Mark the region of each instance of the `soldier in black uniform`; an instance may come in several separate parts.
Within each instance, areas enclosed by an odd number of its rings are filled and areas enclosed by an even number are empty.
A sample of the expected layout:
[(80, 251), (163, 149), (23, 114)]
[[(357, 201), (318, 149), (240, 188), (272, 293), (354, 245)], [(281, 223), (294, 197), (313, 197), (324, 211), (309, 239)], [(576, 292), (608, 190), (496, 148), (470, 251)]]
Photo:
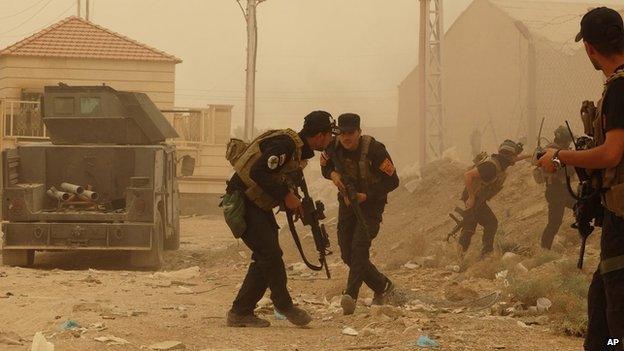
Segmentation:
[[(399, 179), (392, 161), (384, 145), (368, 135), (361, 135), (360, 117), (352, 113), (346, 113), (338, 117), (338, 125), (341, 133), (321, 156), (322, 173), (325, 178), (331, 179), (340, 191), (344, 191), (344, 182), (350, 182), (357, 188), (359, 204), (368, 226), (368, 233), (361, 232), (354, 213), (347, 198), (339, 194), (338, 198), (339, 204), (338, 237), (342, 260), (350, 267), (346, 289), (340, 301), (345, 315), (354, 313), (360, 288), (363, 282), (374, 291), (373, 303), (381, 305), (393, 288), (392, 282), (377, 269), (370, 260), (369, 250), (372, 241), (379, 232), (382, 216), (387, 200), (387, 194), (398, 187)], [(339, 174), (334, 165), (333, 158), (338, 158), (347, 174)]]
[(498, 152), (475, 162), (475, 166), (465, 173), (465, 187), (462, 197), (466, 207), (463, 226), (459, 240), (459, 250), (462, 257), (468, 249), (478, 224), (484, 227), (483, 241), (481, 256), (482, 258), (493, 251), (494, 238), (498, 228), (498, 219), (487, 203), (492, 198), (501, 191), (505, 180), (507, 168), (520, 160), (529, 156), (518, 156), (522, 151), (522, 145), (506, 139), (499, 147)]
[(603, 87), (602, 99), (598, 104), (597, 111), (593, 119), (584, 121), (585, 132), (593, 136), (596, 146), (588, 150), (549, 149), (539, 161), (540, 165), (548, 171), (553, 172), (565, 165), (600, 171), (598, 175), (602, 184), (601, 198), (603, 207), (600, 264), (592, 279), (588, 294), (588, 327), (584, 346), (586, 351), (624, 350), (624, 268), (624, 77), (624, 24), (621, 16), (617, 11), (604, 7), (598, 7), (585, 14), (581, 21), (581, 29), (576, 38), (577, 42), (582, 40), (589, 59), (597, 71), (601, 70), (607, 79)]
[(242, 236), (242, 240), (252, 251), (252, 262), (238, 294), (227, 314), (227, 325), (233, 327), (268, 327), (270, 323), (253, 315), (256, 304), (263, 296), (268, 287), (271, 291), (271, 298), (276, 309), (285, 315), (290, 322), (297, 325), (307, 325), (311, 320), (310, 315), (304, 310), (294, 306), (286, 285), (287, 277), (278, 238), (278, 225), (271, 209), (282, 203), (291, 210), (298, 211), (301, 206), (299, 199), (289, 189), (283, 176), (286, 171), (301, 167), (306, 161), (314, 156), (314, 150), (323, 151), (332, 140), (332, 129), (334, 125), (330, 114), (323, 111), (314, 111), (305, 117), (303, 129), (298, 133), (289, 129), (270, 131), (260, 136), (253, 141), (234, 165), (235, 173), (227, 184), (226, 192), (242, 191), (245, 195), (245, 214), (246, 230)]
[[(546, 185), (545, 195), (548, 205), (548, 221), (546, 226), (543, 231), (541, 238), (541, 247), (550, 250), (552, 246), (554, 238), (558, 231), (563, 221), (564, 212), (565, 208), (573, 209), (574, 199), (569, 192), (567, 188), (565, 171), (563, 168), (552, 174), (546, 174), (543, 178)], [(559, 149), (569, 149), (572, 139), (567, 128), (563, 126), (559, 126), (554, 132), (555, 137), (553, 142), (547, 147)], [(571, 176), (574, 170), (569, 170)]]

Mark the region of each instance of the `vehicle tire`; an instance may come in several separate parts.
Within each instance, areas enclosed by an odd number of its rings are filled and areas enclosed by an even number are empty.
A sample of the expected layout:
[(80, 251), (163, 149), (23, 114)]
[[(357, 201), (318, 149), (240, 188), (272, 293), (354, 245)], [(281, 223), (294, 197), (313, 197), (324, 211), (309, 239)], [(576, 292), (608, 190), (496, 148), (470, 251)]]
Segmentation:
[(157, 270), (161, 268), (164, 262), (164, 258), (163, 254), (164, 248), (164, 224), (162, 220), (162, 215), (159, 210), (156, 217), (152, 234), (152, 246), (150, 250), (134, 251), (131, 254), (131, 265), (136, 268), (145, 268)]
[(34, 263), (35, 250), (20, 250), (2, 249), (2, 264), (6, 266), (12, 266), (29, 267), (33, 265)]

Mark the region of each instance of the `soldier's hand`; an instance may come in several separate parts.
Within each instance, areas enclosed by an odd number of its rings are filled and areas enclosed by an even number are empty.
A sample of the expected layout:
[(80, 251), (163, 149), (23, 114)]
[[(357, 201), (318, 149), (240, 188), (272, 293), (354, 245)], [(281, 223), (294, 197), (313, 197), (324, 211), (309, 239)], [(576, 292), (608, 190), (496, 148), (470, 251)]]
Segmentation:
[(466, 200), (465, 202), (466, 210), (468, 210), (475, 206), (475, 197), (473, 196), (469, 196)]
[(331, 172), (330, 177), (336, 187), (341, 191), (343, 191), (345, 188), (344, 184), (342, 183), (341, 176), (338, 172), (334, 171)]
[(293, 192), (289, 192), (284, 199), (285, 206), (289, 209), (294, 211), (295, 213), (298, 212), (302, 205), (300, 200)]
[(557, 150), (553, 148), (547, 148), (544, 155), (538, 160), (538, 166), (542, 167), (546, 172), (553, 173), (556, 171), (555, 167), (553, 164), (552, 160), (554, 156), (554, 155)]
[(357, 193), (358, 203), (362, 203), (366, 201), (367, 200), (367, 196), (366, 193)]

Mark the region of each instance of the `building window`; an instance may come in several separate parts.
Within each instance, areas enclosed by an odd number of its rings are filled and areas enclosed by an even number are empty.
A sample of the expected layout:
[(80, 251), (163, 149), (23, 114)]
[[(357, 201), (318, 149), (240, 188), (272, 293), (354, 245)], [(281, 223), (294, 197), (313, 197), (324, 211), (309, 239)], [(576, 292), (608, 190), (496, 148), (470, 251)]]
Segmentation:
[(80, 100), (80, 114), (83, 115), (88, 115), (99, 114), (101, 110), (100, 98), (98, 97), (81, 97)]
[(62, 115), (70, 115), (74, 114), (74, 98), (72, 97), (56, 97), (54, 100), (54, 110), (55, 114)]

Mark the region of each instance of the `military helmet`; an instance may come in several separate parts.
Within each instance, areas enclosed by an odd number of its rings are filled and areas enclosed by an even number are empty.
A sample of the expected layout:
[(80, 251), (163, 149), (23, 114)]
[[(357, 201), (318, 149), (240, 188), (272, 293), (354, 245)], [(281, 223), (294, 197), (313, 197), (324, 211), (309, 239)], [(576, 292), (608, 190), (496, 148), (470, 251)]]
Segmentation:
[(572, 140), (572, 138), (569, 131), (565, 126), (562, 125), (557, 128), (556, 128), (554, 132), (555, 138), (555, 142), (565, 143), (569, 144)]
[(507, 139), (499, 146), (498, 151), (500, 154), (504, 154), (519, 155), (523, 150), (523, 144), (521, 143), (517, 143), (511, 140)]

